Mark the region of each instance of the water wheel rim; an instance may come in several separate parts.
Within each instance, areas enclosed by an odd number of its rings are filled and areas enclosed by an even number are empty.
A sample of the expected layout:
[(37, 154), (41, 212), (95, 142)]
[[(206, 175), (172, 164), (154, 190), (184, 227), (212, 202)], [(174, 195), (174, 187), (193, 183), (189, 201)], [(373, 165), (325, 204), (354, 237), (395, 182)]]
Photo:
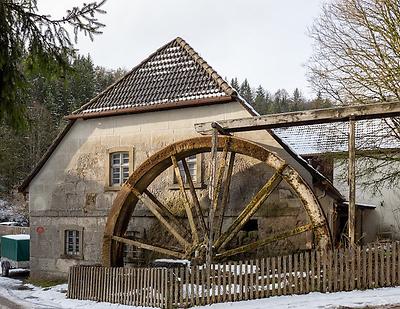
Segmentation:
[[(118, 193), (114, 201), (108, 216), (104, 232), (102, 254), (103, 264), (106, 266), (115, 266), (121, 264), (122, 248), (122, 244), (112, 240), (114, 236), (119, 237), (125, 233), (131, 217), (135, 209), (138, 199), (132, 192), (132, 188), (135, 188), (139, 193), (143, 193), (150, 184), (164, 171), (173, 165), (171, 160), (171, 156), (175, 156), (178, 161), (183, 158), (202, 153), (207, 153), (211, 151), (212, 144), (210, 136), (203, 136), (177, 142), (166, 147), (157, 152), (146, 160), (134, 171)], [(331, 244), (331, 235), (324, 212), (315, 195), (309, 186), (303, 179), (297, 171), (288, 166), (283, 177), (288, 184), (294, 189), (300, 198), (311, 222), (318, 247), (323, 248), (328, 248)], [(262, 145), (245, 139), (229, 136), (219, 136), (217, 143), (218, 152), (228, 145), (228, 152), (244, 155), (266, 163), (270, 167), (276, 170), (286, 164), (284, 160)]]

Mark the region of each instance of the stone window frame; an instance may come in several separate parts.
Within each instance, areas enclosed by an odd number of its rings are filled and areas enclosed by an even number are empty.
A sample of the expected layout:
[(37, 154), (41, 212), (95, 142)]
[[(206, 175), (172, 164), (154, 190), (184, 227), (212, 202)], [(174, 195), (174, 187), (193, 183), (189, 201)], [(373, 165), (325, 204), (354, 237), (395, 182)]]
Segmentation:
[[(61, 226), (60, 233), (60, 239), (61, 247), (62, 253), (61, 251), (60, 257), (66, 259), (73, 259), (80, 260), (84, 259), (83, 251), (84, 233), (84, 229), (82, 226), (76, 225), (64, 225), (66, 226)], [(72, 231), (70, 230), (79, 232), (79, 254), (75, 254), (71, 255), (66, 253), (66, 242), (65, 235), (66, 231)]]
[[(195, 189), (202, 189), (205, 187), (203, 182), (202, 171), (202, 166), (203, 162), (202, 157), (203, 157), (201, 153), (196, 155), (196, 179), (193, 183)], [(171, 168), (171, 184), (169, 185), (169, 189), (173, 190), (177, 190), (179, 189), (179, 185), (176, 181), (175, 173), (173, 168)], [(189, 188), (189, 184), (185, 182), (185, 188)]]
[(130, 176), (133, 172), (134, 168), (134, 147), (130, 146), (120, 146), (116, 147), (112, 147), (107, 149), (106, 152), (106, 157), (104, 161), (105, 163), (105, 170), (104, 181), (105, 185), (104, 190), (107, 191), (119, 191), (121, 188), (121, 186), (113, 186), (111, 183), (111, 156), (113, 153), (124, 152), (128, 152), (129, 154), (129, 174)]

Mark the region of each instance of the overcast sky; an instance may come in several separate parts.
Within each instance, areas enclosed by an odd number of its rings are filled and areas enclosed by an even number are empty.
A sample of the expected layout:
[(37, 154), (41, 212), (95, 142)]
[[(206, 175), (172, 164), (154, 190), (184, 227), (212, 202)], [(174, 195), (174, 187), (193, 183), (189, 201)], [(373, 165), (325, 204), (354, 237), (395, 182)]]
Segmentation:
[[(308, 97), (313, 95), (306, 79), (306, 69), (304, 65), (312, 52), (312, 43), (307, 34), (307, 30), (320, 13), (323, 0), (178, 0), (108, 0), (104, 6), (107, 14), (100, 16), (100, 21), (106, 24), (102, 35), (96, 36), (93, 42), (87, 39), (80, 39), (77, 46), (82, 54), (91, 54), (95, 64), (111, 68), (121, 67), (130, 69), (159, 47), (178, 36), (184, 39), (223, 77), (230, 79), (236, 76), (241, 81), (247, 77), (252, 86), (261, 85), (272, 93), (279, 88), (286, 88), (291, 94), (296, 86)], [(48, 13), (55, 17), (60, 17), (70, 7), (85, 2), (76, 0), (37, 0), (41, 13)]]

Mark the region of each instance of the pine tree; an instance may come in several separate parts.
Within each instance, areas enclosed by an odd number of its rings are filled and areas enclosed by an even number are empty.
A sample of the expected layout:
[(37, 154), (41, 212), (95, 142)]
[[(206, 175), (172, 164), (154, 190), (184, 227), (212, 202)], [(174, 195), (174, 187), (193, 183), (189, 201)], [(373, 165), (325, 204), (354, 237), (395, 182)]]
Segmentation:
[(266, 92), (261, 85), (259, 85), (256, 91), (254, 101), (254, 105), (253, 105), (257, 112), (261, 114), (266, 114), (268, 111), (268, 104), (266, 96)]
[(246, 102), (252, 105), (254, 104), (254, 98), (252, 90), (249, 84), (247, 79), (245, 79), (241, 85), (239, 90), (239, 94), (246, 100)]
[(236, 77), (231, 79), (231, 84), (232, 88), (234, 88), (238, 93), (240, 88), (240, 87), (238, 79)]

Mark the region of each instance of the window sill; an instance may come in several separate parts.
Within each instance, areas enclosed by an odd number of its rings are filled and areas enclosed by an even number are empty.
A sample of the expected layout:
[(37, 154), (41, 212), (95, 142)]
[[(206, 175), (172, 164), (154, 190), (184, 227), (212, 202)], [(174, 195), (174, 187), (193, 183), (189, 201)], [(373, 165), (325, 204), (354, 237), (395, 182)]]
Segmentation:
[[(194, 188), (197, 189), (205, 189), (206, 187), (207, 186), (203, 183), (194, 183)], [(168, 189), (173, 190), (178, 190), (180, 189), (179, 184), (175, 183), (170, 185), (169, 185)], [(190, 189), (190, 188), (189, 184), (186, 184), (184, 185), (185, 189)]]
[(79, 260), (83, 260), (83, 256), (81, 255), (73, 255), (63, 254), (59, 257), (63, 259)]
[(104, 189), (104, 191), (115, 191), (113, 192), (117, 191), (120, 191), (122, 187), (123, 186), (105, 186)]

